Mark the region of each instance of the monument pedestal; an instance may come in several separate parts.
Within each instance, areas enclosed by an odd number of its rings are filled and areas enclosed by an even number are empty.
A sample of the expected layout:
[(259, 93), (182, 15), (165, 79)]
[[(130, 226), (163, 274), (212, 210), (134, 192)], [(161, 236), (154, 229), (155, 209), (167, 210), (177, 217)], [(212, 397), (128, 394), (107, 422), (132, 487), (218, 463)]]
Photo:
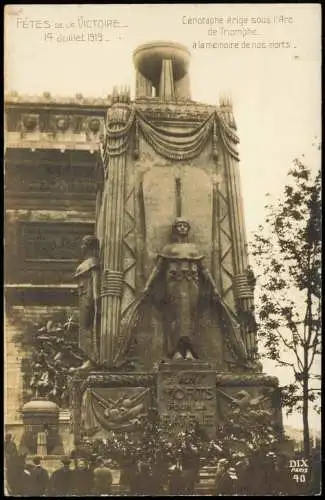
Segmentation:
[[(141, 417), (141, 422), (145, 422), (149, 416), (148, 411), (150, 407), (156, 406), (162, 427), (177, 432), (183, 431), (197, 423), (210, 439), (214, 439), (218, 425), (232, 417), (234, 411), (237, 407), (246, 415), (250, 408), (256, 409), (263, 408), (268, 410), (275, 425), (282, 429), (282, 418), (277, 378), (260, 373), (240, 373), (218, 372), (212, 363), (196, 360), (183, 360), (179, 361), (166, 361), (159, 364), (158, 373), (148, 372), (90, 372), (74, 376), (71, 387), (72, 431), (77, 441), (82, 435), (92, 437), (92, 425), (104, 438), (108, 431), (142, 429), (134, 418)], [(95, 412), (87, 424), (88, 403)], [(125, 417), (120, 418), (124, 411)], [(115, 414), (119, 418), (115, 421)]]

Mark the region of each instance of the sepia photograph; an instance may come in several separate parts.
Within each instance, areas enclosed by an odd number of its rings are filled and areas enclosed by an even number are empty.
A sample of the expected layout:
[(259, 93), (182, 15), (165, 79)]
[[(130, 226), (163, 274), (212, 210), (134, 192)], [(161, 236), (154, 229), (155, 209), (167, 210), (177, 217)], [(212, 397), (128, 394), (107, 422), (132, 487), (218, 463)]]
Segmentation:
[(48, 497), (91, 496), (321, 496), (321, 3), (230, 4), (148, 4), (6, 4), (4, 8), (4, 496)]

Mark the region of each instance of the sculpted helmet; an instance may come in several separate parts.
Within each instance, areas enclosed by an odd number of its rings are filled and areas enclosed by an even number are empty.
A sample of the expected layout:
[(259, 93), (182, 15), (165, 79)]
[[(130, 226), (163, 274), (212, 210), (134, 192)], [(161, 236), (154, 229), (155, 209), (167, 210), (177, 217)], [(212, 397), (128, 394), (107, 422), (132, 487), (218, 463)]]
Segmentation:
[(99, 247), (99, 243), (97, 238), (93, 235), (87, 235), (82, 238), (82, 239), (81, 247), (83, 255), (84, 254), (89, 252), (98, 253)]
[(187, 234), (191, 228), (189, 221), (186, 218), (182, 217), (177, 217), (174, 222), (173, 225), (173, 232), (175, 233), (177, 226), (180, 224), (184, 226), (186, 225), (187, 227)]

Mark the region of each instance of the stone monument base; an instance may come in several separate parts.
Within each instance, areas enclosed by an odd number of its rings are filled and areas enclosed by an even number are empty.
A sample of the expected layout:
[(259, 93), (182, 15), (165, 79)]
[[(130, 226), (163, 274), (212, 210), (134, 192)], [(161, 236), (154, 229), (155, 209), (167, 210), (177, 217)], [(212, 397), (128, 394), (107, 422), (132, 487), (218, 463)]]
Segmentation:
[[(72, 418), (72, 428), (75, 444), (85, 437), (91, 440), (113, 436), (112, 432), (127, 431), (136, 437), (143, 431), (145, 422), (150, 420), (150, 408), (156, 408), (162, 428), (168, 432), (177, 433), (191, 427), (195, 421), (209, 440), (217, 438), (216, 432), (220, 424), (229, 421), (236, 411), (236, 419), (249, 416), (249, 409), (266, 409), (274, 425), (282, 430), (282, 417), (279, 398), (278, 382), (276, 378), (254, 372), (244, 374), (217, 371), (212, 363), (196, 360), (182, 360), (180, 361), (162, 361), (154, 372), (91, 372), (75, 375), (72, 382), (71, 398)], [(214, 495), (216, 467), (202, 462), (199, 473), (199, 480), (195, 489), (195, 495)], [(123, 488), (115, 485), (114, 496), (126, 495)], [(89, 401), (93, 412), (89, 419)], [(144, 426), (138, 425), (140, 420)]]
[[(137, 425), (137, 416), (143, 422), (149, 417), (149, 407), (156, 407), (162, 426), (176, 431), (182, 431), (196, 422), (206, 432), (208, 439), (213, 439), (219, 424), (228, 420), (235, 408), (247, 408), (251, 407), (267, 409), (278, 428), (282, 428), (282, 416), (277, 378), (260, 373), (242, 373), (218, 372), (211, 363), (198, 360), (183, 360), (181, 361), (165, 361), (160, 363), (156, 372), (90, 372), (76, 375), (72, 382), (71, 398), (72, 418), (72, 429), (75, 441), (84, 436), (105, 437), (108, 431), (124, 431), (141, 430), (141, 426)], [(93, 416), (87, 420), (89, 404), (92, 408)], [(120, 418), (122, 413), (126, 418)]]

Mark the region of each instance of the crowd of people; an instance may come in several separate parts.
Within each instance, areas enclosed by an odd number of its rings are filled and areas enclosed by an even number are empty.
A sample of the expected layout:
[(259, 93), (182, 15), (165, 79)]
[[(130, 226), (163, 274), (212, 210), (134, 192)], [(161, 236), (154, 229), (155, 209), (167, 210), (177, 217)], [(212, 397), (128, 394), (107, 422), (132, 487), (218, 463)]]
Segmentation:
[[(62, 465), (50, 474), (42, 464), (41, 458), (36, 456), (27, 461), (27, 455), (19, 455), (11, 435), (7, 433), (5, 443), (5, 471), (6, 493), (10, 496), (48, 496), (52, 497), (102, 495), (108, 495), (112, 492), (114, 464), (110, 460), (99, 457), (92, 459), (83, 457), (76, 453), (71, 453), (70, 457), (65, 456), (61, 459)], [(155, 496), (164, 493), (166, 473), (169, 477), (169, 494), (175, 494), (193, 493), (196, 479), (195, 474), (185, 474), (181, 466), (174, 467), (170, 474), (162, 468), (155, 470), (144, 461), (136, 461), (121, 469), (119, 484), (121, 488), (133, 495), (151, 495)]]
[[(183, 459), (170, 467), (164, 462), (149, 463), (131, 456), (129, 460), (119, 466), (110, 459), (105, 459), (97, 454), (87, 454), (87, 449), (77, 448), (68, 456), (61, 458), (61, 466), (50, 474), (41, 458), (37, 456), (32, 457), (27, 460), (27, 455), (20, 455), (11, 434), (6, 434), (4, 446), (5, 456), (5, 495), (9, 496), (54, 497), (75, 496), (79, 497), (88, 496), (114, 496), (113, 473), (116, 468), (120, 469), (119, 489), (129, 494), (139, 496), (158, 496), (166, 494), (173, 495), (193, 495), (199, 480), (200, 463), (187, 463)], [(287, 461), (283, 456), (284, 463), (273, 464), (273, 457), (256, 457), (256, 462), (234, 482), (228, 474), (216, 474), (215, 491), (219, 494), (276, 494), (280, 491), (290, 494), (302, 494), (305, 490), (318, 492), (320, 481), (320, 451), (315, 449), (310, 462), (310, 477), (306, 478), (306, 484), (296, 484), (288, 470)]]
[(31, 461), (27, 461), (27, 455), (20, 455), (11, 434), (7, 434), (5, 438), (5, 481), (6, 495), (11, 496), (51, 496), (55, 497), (70, 496), (81, 496), (109, 494), (113, 481), (112, 473), (107, 462), (99, 457), (96, 461), (90, 462), (81, 457), (77, 458), (63, 457), (61, 460), (62, 465), (50, 475), (48, 471), (43, 465), (40, 457), (33, 457)]

